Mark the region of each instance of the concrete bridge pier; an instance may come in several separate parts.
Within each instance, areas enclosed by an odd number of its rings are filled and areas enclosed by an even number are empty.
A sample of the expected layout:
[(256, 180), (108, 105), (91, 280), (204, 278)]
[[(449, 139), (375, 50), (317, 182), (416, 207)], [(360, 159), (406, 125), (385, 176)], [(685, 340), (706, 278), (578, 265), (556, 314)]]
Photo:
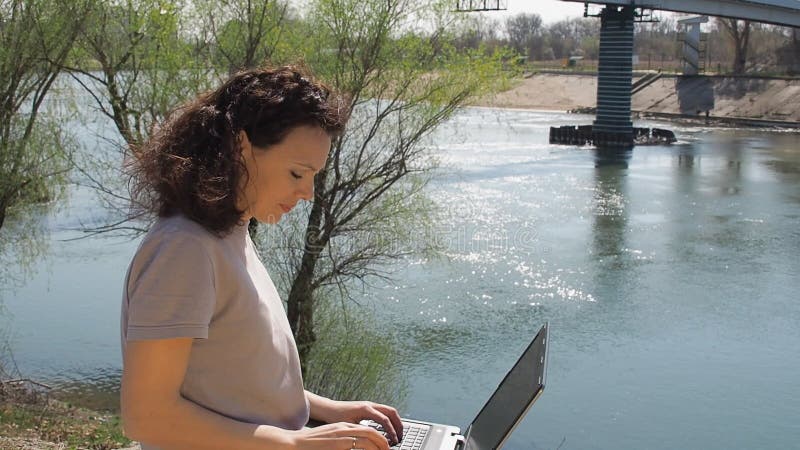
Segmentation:
[(599, 15), (601, 19), (596, 116), (593, 125), (552, 127), (550, 131), (550, 143), (556, 144), (579, 145), (591, 144), (600, 149), (629, 149), (635, 145), (656, 145), (673, 143), (676, 139), (671, 131), (662, 129), (634, 128), (631, 119), (631, 108), (633, 67), (634, 23), (642, 15), (637, 15), (636, 6), (618, 6), (607, 4)]
[(635, 8), (631, 6), (620, 7), (607, 4), (600, 14), (601, 22), (599, 57), (596, 119), (593, 124), (593, 138), (595, 146), (634, 146), (633, 125), (631, 119), (631, 91), (632, 81)]

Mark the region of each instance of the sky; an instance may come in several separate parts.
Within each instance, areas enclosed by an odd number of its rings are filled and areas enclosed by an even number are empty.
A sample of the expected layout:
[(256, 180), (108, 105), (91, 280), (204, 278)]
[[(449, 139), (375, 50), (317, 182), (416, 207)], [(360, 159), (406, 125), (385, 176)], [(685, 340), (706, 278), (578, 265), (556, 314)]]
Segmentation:
[(518, 14), (523, 12), (528, 13), (538, 13), (542, 18), (544, 23), (552, 23), (567, 18), (582, 17), (584, 9), (583, 3), (568, 2), (557, 0), (506, 0), (507, 11), (501, 11), (485, 12), (479, 13), (490, 17), (502, 20), (506, 17)]
[[(508, 9), (504, 11), (498, 11), (475, 13), (469, 14), (482, 14), (492, 18), (498, 18), (502, 21), (507, 17), (523, 12), (532, 13), (537, 13), (542, 16), (544, 23), (556, 22), (565, 18), (580, 17), (583, 15), (583, 3), (568, 2), (557, 0), (500, 0), (505, 1)], [(294, 5), (298, 10), (303, 11), (309, 0), (289, 0), (290, 4)], [(454, 6), (457, 0), (451, 0)]]
[[(544, 23), (548, 24), (568, 18), (582, 17), (584, 10), (584, 4), (580, 2), (553, 0), (500, 0), (505, 2), (507, 9), (502, 11), (478, 12), (473, 12), (468, 14), (480, 14), (492, 19), (496, 19), (502, 22), (508, 17), (521, 13), (538, 13), (542, 18)], [(288, 0), (301, 11), (302, 11), (309, 0)], [(595, 14), (599, 12), (602, 6), (598, 5), (590, 5), (590, 12)], [(659, 13), (662, 17), (670, 15), (673, 13), (663, 12)], [(454, 6), (457, 0), (451, 0)]]

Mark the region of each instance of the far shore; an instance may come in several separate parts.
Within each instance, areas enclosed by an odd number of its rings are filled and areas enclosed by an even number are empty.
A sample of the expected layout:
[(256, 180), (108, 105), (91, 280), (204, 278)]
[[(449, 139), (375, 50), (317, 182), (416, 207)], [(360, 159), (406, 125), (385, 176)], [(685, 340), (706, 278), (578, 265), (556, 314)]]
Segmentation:
[[(800, 128), (800, 79), (780, 77), (733, 77), (709, 76), (693, 78), (707, 85), (709, 97), (713, 95), (713, 107), (708, 112), (711, 121), (746, 125)], [(511, 89), (479, 99), (471, 104), (475, 106), (564, 112), (578, 110), (590, 111), (596, 107), (597, 78), (595, 74), (579, 73), (549, 73), (535, 74), (515, 80)], [(680, 78), (673, 75), (665, 75), (635, 94), (632, 99), (632, 112), (641, 117), (653, 117), (674, 120), (706, 120), (705, 111), (685, 111), (686, 99), (681, 97), (676, 85)], [(634, 81), (641, 75), (634, 75)]]

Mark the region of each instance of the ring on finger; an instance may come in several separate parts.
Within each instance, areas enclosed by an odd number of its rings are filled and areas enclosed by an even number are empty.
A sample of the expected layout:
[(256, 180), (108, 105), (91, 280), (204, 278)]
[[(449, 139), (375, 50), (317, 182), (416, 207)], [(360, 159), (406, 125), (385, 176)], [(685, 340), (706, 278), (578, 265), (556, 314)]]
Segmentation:
[(366, 450), (362, 448), (357, 448), (357, 444), (358, 438), (354, 436), (352, 436), (353, 441), (352, 444), (351, 450)]

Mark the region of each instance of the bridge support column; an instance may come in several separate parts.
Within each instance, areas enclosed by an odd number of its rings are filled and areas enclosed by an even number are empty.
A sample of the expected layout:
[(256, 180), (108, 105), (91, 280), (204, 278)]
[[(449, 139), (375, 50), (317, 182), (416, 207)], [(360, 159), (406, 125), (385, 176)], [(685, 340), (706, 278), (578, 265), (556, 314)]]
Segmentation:
[(633, 125), (631, 119), (631, 95), (635, 8), (631, 6), (619, 7), (607, 4), (600, 15), (601, 19), (596, 119), (593, 124), (593, 139), (597, 147), (610, 146), (633, 146)]
[(682, 33), (683, 49), (683, 75), (697, 75), (705, 70), (705, 60), (706, 46), (705, 35), (701, 31), (701, 24), (709, 21), (708, 16), (702, 16), (679, 20), (678, 23), (686, 27), (686, 31)]

